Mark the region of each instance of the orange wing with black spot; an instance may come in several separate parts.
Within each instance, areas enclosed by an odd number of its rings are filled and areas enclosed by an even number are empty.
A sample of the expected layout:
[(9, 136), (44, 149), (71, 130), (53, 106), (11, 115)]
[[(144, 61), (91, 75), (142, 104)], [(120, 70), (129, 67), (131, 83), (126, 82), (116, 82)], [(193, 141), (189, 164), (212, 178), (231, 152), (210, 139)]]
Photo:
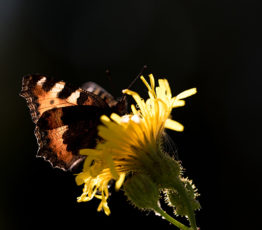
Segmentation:
[(68, 84), (63, 81), (56, 81), (50, 78), (45, 75), (39, 74), (35, 74), (33, 75), (28, 75), (23, 77), (22, 86), (22, 90), (20, 95), (26, 99), (28, 106), (30, 110), (33, 122), (36, 123), (40, 117), (44, 112), (53, 108), (57, 108), (61, 107), (81, 105), (95, 105), (99, 107), (108, 107), (107, 103), (94, 93), (73, 86)]
[(23, 78), (22, 89), (20, 95), (26, 99), (33, 121), (36, 125), (35, 132), (39, 147), (37, 155), (42, 157), (51, 163), (53, 167), (57, 167), (65, 170), (69, 170), (77, 166), (85, 158), (79, 154), (79, 149), (86, 148), (95, 148), (98, 140), (97, 131), (97, 127), (100, 122), (99, 118), (103, 114), (110, 114), (113, 108), (108, 105), (105, 100), (97, 95), (82, 89), (73, 87), (62, 81), (56, 81), (42, 74), (36, 74), (32, 75), (28, 75)]

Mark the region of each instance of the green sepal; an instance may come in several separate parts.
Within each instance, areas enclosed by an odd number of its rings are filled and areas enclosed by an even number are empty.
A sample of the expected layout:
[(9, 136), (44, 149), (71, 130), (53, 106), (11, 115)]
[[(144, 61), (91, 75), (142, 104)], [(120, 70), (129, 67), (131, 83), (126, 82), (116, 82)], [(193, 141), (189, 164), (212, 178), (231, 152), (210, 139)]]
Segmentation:
[[(190, 205), (191, 206), (185, 205), (185, 198), (181, 196), (181, 193), (174, 189), (168, 189), (165, 191), (166, 195), (166, 199), (165, 200), (168, 205), (174, 208), (174, 212), (176, 215), (185, 216), (189, 217), (191, 212), (200, 209), (200, 204), (198, 200), (196, 200), (197, 196), (199, 195), (196, 191), (196, 189), (194, 185), (191, 181), (186, 178), (184, 178), (180, 181), (182, 181), (185, 189), (184, 189), (187, 201), (188, 203), (189, 201)], [(190, 208), (191, 210), (188, 209)]]

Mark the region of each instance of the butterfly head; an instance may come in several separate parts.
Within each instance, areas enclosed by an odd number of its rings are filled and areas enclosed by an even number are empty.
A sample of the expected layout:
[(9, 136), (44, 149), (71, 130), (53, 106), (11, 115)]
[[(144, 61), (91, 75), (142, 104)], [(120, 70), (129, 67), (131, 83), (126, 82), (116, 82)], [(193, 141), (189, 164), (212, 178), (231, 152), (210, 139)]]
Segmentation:
[(128, 106), (126, 97), (124, 94), (124, 96), (118, 99), (116, 104), (112, 109), (114, 110), (112, 111), (120, 115), (121, 117), (121, 115), (125, 115), (127, 112), (127, 106)]

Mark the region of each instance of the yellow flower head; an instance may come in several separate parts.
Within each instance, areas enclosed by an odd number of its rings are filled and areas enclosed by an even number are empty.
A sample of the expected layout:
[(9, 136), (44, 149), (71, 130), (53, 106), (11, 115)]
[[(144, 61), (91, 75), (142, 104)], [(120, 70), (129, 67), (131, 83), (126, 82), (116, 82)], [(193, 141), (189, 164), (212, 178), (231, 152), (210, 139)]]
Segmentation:
[(110, 181), (116, 180), (115, 188), (119, 189), (124, 182), (126, 175), (138, 174), (147, 170), (154, 169), (155, 165), (151, 164), (154, 157), (157, 156), (157, 150), (165, 128), (171, 129), (177, 131), (183, 131), (183, 125), (171, 119), (171, 113), (173, 108), (184, 106), (185, 102), (183, 99), (196, 93), (196, 89), (194, 88), (185, 91), (174, 97), (172, 96), (168, 81), (165, 79), (159, 79), (157, 88), (155, 82), (153, 75), (149, 75), (150, 80), (150, 84), (145, 80), (143, 76), (141, 78), (148, 90), (149, 98), (145, 101), (135, 92), (128, 89), (122, 91), (124, 93), (130, 95), (134, 98), (138, 108), (138, 110), (135, 105), (131, 105), (132, 113), (121, 117), (115, 113), (111, 114), (110, 118), (104, 115), (100, 118), (103, 124), (98, 127), (98, 134), (104, 141), (99, 143), (95, 149), (84, 149), (79, 152), (87, 156), (84, 164), (83, 171), (76, 178), (77, 185), (84, 184), (83, 194), (78, 199), (79, 202), (84, 201), (88, 201), (95, 197), (102, 200), (97, 211), (103, 210), (108, 216), (110, 212), (107, 202), (109, 195), (108, 189)]

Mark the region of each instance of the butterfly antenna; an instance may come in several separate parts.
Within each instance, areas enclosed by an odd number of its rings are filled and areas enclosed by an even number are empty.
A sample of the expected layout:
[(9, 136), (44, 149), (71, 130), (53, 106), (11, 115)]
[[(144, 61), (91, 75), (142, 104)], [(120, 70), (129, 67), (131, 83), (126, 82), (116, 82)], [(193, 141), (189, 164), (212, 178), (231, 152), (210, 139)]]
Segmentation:
[[(129, 85), (127, 88), (128, 89), (130, 89), (141, 75), (143, 75), (144, 71), (148, 68), (147, 65), (144, 65), (140, 71), (139, 73)], [(126, 100), (126, 94), (124, 94), (121, 99), (121, 101)]]
[(147, 65), (144, 65), (140, 72), (139, 73), (135, 78), (130, 84), (127, 88), (128, 89), (130, 89), (141, 75), (143, 75), (144, 71), (147, 69)]

